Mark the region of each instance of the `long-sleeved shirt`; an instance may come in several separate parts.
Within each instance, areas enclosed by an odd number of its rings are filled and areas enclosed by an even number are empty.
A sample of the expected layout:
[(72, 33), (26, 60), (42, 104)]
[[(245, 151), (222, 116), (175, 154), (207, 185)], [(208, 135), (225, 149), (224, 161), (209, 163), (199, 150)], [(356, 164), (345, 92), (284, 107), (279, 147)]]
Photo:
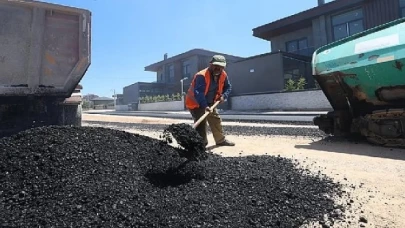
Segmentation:
[[(197, 101), (201, 108), (204, 108), (208, 107), (208, 103), (204, 94), (206, 88), (205, 77), (202, 75), (197, 75), (195, 81), (195, 88), (194, 86), (195, 92), (194, 90), (195, 97)], [(228, 99), (230, 93), (232, 88), (230, 81), (229, 81), (228, 77), (226, 77), (224, 83), (223, 94), (222, 94), (225, 100)]]

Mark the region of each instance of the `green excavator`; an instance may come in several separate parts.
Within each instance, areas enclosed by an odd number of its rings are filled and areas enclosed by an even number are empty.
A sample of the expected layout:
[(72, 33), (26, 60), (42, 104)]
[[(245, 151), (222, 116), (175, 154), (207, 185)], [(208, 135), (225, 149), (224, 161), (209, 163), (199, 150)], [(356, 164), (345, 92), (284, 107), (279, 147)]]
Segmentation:
[(315, 51), (312, 60), (313, 75), (332, 107), (332, 111), (314, 118), (314, 124), (327, 134), (338, 136), (352, 136), (356, 135), (364, 137), (371, 143), (391, 147), (405, 147), (405, 22), (405, 17), (348, 37), (324, 46)]

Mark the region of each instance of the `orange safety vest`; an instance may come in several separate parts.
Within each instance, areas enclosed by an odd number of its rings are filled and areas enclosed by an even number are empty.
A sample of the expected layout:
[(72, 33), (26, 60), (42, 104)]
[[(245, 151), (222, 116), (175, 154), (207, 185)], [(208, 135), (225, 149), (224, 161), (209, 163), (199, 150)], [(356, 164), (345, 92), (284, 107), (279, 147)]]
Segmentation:
[[(189, 109), (194, 109), (199, 107), (199, 105), (195, 97), (194, 90), (195, 92), (195, 82), (197, 75), (201, 75), (205, 77), (206, 89), (205, 87), (204, 97), (208, 92), (208, 90), (210, 85), (211, 79), (211, 75), (207, 67), (195, 74), (190, 86), (186, 95), (185, 102), (186, 107)], [(221, 96), (223, 92), (224, 83), (227, 76), (227, 73), (223, 70), (220, 76), (219, 75), (218, 85), (218, 89), (216, 93), (215, 100), (219, 99)]]

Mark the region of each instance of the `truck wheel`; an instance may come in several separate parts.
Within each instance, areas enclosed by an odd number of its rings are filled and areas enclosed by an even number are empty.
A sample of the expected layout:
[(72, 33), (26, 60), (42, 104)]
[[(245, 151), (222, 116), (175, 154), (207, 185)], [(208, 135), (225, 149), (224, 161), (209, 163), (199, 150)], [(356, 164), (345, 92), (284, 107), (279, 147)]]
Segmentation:
[(82, 106), (80, 105), (63, 105), (62, 107), (61, 105), (60, 121), (60, 125), (64, 125), (81, 127), (82, 125)]

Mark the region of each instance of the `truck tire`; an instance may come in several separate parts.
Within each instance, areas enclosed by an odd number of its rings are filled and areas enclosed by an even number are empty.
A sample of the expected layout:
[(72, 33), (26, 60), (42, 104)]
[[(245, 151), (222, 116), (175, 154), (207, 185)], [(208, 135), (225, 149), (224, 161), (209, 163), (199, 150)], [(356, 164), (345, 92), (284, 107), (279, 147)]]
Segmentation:
[(81, 127), (82, 125), (82, 106), (80, 105), (63, 105), (59, 107), (61, 108), (61, 110), (59, 118), (59, 124), (62, 125), (72, 126)]

